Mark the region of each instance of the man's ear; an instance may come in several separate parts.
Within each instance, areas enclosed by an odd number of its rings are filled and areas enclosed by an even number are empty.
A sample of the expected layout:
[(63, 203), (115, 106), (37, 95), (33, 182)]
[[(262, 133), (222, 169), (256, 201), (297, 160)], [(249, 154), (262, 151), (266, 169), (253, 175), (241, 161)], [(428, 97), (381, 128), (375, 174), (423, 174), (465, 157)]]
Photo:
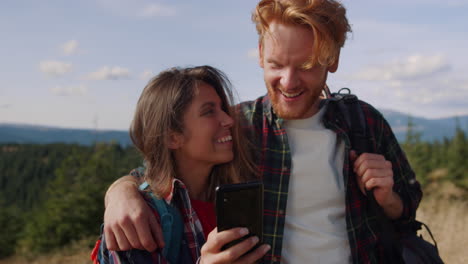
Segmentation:
[(259, 41), (258, 48), (258, 58), (259, 64), (261, 68), (264, 68), (263, 57), (263, 50), (262, 45)]
[(335, 62), (329, 66), (328, 67), (328, 71), (331, 73), (333, 73), (337, 71), (339, 64), (340, 51), (339, 49)]
[(183, 144), (183, 135), (180, 133), (175, 132), (171, 132), (168, 139), (168, 147), (171, 149), (175, 150), (180, 148)]

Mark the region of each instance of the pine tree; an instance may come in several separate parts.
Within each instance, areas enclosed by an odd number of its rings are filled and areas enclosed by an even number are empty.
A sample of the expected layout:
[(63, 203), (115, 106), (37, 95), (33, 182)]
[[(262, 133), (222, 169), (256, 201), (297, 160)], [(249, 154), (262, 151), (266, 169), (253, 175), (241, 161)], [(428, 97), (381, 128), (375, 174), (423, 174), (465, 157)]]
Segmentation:
[(464, 130), (461, 129), (458, 119), (456, 119), (456, 125), (455, 136), (451, 141), (448, 147), (447, 154), (448, 161), (449, 175), (450, 179), (454, 181), (454, 183), (463, 188), (468, 189), (468, 165), (467, 161), (468, 155), (468, 146), (466, 136)]
[(424, 143), (421, 141), (422, 133), (418, 132), (413, 122), (412, 117), (408, 117), (407, 133), (403, 147), (411, 166), (414, 171), (419, 182), (423, 185), (427, 183), (427, 174), (431, 171), (429, 163), (431, 153), (429, 145)]
[(23, 219), (21, 218), (20, 211), (16, 206), (8, 206), (0, 197), (0, 225), (2, 228), (2, 232), (0, 232), (0, 258), (7, 257), (14, 254), (16, 245), (21, 232)]

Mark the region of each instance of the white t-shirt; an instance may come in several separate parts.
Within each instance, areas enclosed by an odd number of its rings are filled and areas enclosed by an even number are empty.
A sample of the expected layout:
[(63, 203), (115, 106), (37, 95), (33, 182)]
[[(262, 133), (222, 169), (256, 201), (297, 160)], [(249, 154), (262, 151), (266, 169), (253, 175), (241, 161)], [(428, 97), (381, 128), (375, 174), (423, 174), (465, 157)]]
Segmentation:
[(321, 121), (326, 105), (311, 118), (299, 120), (288, 120), (284, 122), (292, 155), (292, 172), (290, 176), (282, 254), (284, 263), (346, 263), (350, 261), (350, 249), (346, 230), (345, 209), (345, 193), (343, 180), (344, 144), (333, 131), (326, 129)]

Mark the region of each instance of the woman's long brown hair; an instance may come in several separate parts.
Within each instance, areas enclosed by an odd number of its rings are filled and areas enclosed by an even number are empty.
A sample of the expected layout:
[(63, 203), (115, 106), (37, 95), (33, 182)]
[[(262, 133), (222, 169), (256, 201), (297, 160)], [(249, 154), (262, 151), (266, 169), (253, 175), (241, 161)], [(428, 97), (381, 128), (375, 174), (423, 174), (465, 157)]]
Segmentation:
[(238, 112), (233, 109), (233, 95), (230, 83), (224, 73), (210, 66), (200, 66), (189, 68), (172, 68), (162, 72), (152, 79), (144, 89), (139, 99), (130, 129), (130, 136), (134, 144), (144, 157), (146, 167), (145, 178), (154, 193), (160, 197), (164, 197), (170, 192), (173, 178), (177, 178), (176, 171), (176, 162), (168, 145), (168, 138), (171, 132), (183, 133), (183, 116), (193, 99), (198, 85), (203, 82), (213, 87), (221, 100), (222, 109), (232, 117), (235, 121), (232, 131), (234, 157), (232, 162), (215, 165), (209, 178), (207, 196), (210, 201), (214, 200), (214, 191), (216, 186), (220, 184), (243, 182), (255, 176), (255, 168), (248, 149), (249, 145), (242, 131), (239, 123)]

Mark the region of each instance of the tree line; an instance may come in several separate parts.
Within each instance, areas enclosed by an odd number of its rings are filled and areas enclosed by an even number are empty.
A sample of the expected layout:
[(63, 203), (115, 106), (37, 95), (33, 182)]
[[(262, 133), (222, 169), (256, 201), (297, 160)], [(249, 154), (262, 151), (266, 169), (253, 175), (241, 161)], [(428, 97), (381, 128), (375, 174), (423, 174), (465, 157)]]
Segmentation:
[[(78, 240), (87, 239), (91, 242), (96, 240), (102, 220), (104, 207), (103, 197), (108, 186), (117, 178), (128, 173), (131, 169), (142, 165), (141, 155), (132, 147), (122, 147), (117, 144), (107, 143), (88, 146), (72, 144), (0, 144), (0, 226), (4, 228), (0, 235), (0, 258), (6, 257), (15, 253), (32, 256), (56, 250)], [(468, 144), (466, 134), (458, 125), (454, 137), (432, 142), (421, 141), (421, 137), (410, 121), (406, 138), (402, 145), (419, 181), (425, 186), (430, 183), (444, 181), (451, 181), (460, 188), (468, 191), (468, 164), (465, 160), (468, 155)], [(443, 177), (430, 176), (437, 170), (445, 172)]]
[(133, 147), (124, 148), (116, 144), (98, 144), (90, 146), (59, 144), (36, 145), (32, 144), (5, 144), (0, 146), (0, 225), (4, 228), (0, 235), (0, 258), (11, 255), (16, 252), (22, 255), (32, 255), (49, 252), (75, 241), (88, 238), (96, 239), (102, 222), (104, 206), (103, 198), (106, 189), (115, 179), (128, 173), (129, 169), (141, 166), (141, 157)]
[(466, 162), (468, 155), (468, 140), (465, 132), (460, 126), (457, 119), (456, 122), (455, 135), (451, 138), (445, 138), (440, 141), (426, 142), (421, 140), (422, 134), (416, 130), (410, 118), (408, 124), (408, 129), (405, 141), (401, 144), (404, 150), (412, 167), (416, 174), (418, 181), (424, 186), (432, 182), (449, 181), (468, 192), (468, 162)]

